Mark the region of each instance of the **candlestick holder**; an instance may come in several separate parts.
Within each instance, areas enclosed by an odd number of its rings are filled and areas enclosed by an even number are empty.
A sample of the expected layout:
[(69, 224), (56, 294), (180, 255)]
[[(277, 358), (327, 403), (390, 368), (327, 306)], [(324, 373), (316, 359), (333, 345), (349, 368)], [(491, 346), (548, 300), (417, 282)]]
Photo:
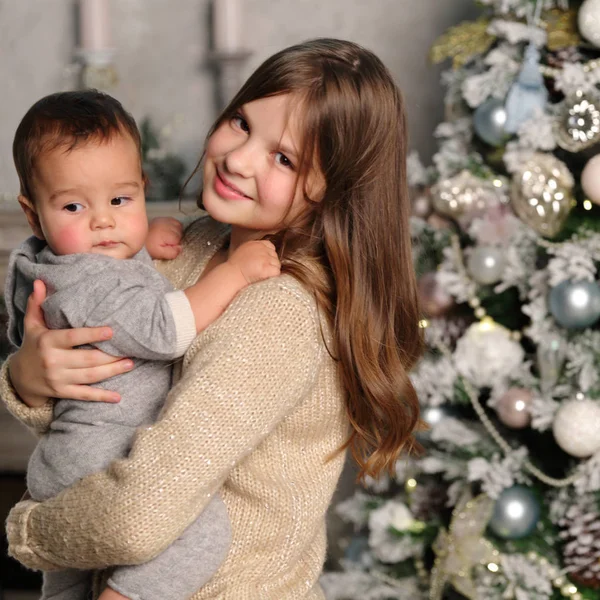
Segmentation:
[(211, 51), (208, 56), (208, 61), (214, 72), (215, 76), (215, 101), (219, 112), (228, 104), (238, 91), (241, 85), (241, 71), (244, 63), (252, 53), (248, 50), (239, 49), (241, 50), (223, 51)]
[(92, 88), (102, 90), (114, 88), (118, 82), (118, 75), (113, 63), (115, 51), (111, 48), (105, 49), (78, 49), (77, 56), (81, 64), (80, 77), (80, 83), (83, 88)]

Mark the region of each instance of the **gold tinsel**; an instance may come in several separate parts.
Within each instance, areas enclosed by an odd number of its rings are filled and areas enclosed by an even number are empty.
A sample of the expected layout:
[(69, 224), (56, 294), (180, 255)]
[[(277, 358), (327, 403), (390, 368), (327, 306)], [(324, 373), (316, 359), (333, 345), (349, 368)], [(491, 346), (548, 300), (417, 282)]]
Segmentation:
[(473, 22), (464, 22), (451, 28), (436, 41), (430, 51), (430, 60), (435, 64), (441, 63), (448, 58), (453, 58), (453, 68), (457, 69), (463, 66), (474, 57), (486, 53), (495, 42), (497, 37), (486, 32), (490, 22), (487, 18), (481, 18)]
[(577, 17), (577, 10), (571, 9), (565, 11), (557, 9), (552, 9), (543, 13), (542, 17), (543, 25), (548, 37), (547, 42), (547, 48), (551, 51), (557, 51), (567, 47), (578, 46), (584, 42), (578, 32)]

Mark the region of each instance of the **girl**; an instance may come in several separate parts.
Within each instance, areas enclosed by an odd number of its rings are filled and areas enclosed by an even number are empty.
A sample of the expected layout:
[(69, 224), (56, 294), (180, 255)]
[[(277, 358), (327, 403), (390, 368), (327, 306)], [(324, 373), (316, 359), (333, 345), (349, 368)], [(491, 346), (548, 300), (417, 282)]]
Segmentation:
[[(210, 216), (195, 222), (185, 231), (182, 254), (161, 267), (177, 288), (191, 284), (219, 264), (244, 241), (270, 236), (280, 251), (284, 275), (249, 287), (232, 303), (219, 320), (198, 336), (188, 351), (158, 423), (139, 432), (128, 459), (114, 462), (107, 471), (82, 479), (55, 498), (42, 503), (21, 502), (7, 520), (11, 554), (28, 566), (40, 569), (77, 568), (96, 569), (145, 562), (162, 551), (197, 517), (214, 493), (220, 490), (231, 520), (233, 540), (227, 561), (194, 599), (323, 599), (317, 581), (325, 556), (325, 514), (343, 466), (345, 448), (350, 448), (363, 476), (392, 469), (401, 450), (414, 448), (413, 432), (418, 423), (418, 402), (407, 374), (422, 350), (408, 227), (409, 209), (405, 176), (406, 130), (402, 101), (388, 71), (375, 55), (351, 42), (323, 38), (291, 47), (271, 57), (252, 75), (211, 129), (201, 163), (203, 174), (202, 204)], [(25, 344), (3, 367), (0, 394), (14, 414), (39, 431), (46, 427), (53, 407), (47, 396), (107, 400), (100, 392), (84, 385), (125, 370), (122, 361), (112, 362), (97, 351), (73, 350), (69, 347), (101, 339), (101, 330), (45, 331), (38, 309), (29, 313)]]

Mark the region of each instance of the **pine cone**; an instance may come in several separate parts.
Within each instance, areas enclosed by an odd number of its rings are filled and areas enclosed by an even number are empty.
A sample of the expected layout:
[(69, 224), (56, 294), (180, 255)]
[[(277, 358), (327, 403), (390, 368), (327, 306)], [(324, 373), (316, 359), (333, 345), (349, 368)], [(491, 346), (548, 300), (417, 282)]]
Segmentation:
[(562, 529), (558, 536), (564, 541), (563, 552), (563, 561), (568, 570), (569, 579), (578, 584), (596, 589), (600, 588), (600, 516), (597, 505), (590, 497), (570, 507), (563, 518), (559, 521), (559, 525)]

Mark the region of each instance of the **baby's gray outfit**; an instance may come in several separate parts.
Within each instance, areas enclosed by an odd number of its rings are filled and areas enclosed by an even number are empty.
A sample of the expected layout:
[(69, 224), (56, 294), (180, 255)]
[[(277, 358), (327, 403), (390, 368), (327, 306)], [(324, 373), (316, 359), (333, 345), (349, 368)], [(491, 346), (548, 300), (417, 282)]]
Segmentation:
[[(48, 432), (41, 438), (29, 461), (27, 482), (30, 493), (35, 500), (42, 501), (56, 495), (82, 477), (107, 468), (114, 460), (128, 456), (137, 427), (155, 422), (171, 386), (172, 362), (183, 354), (194, 338), (193, 314), (183, 291), (174, 291), (169, 282), (155, 270), (145, 248), (131, 259), (121, 260), (98, 254), (56, 255), (41, 241), (32, 236), (11, 254), (6, 282), (5, 297), (9, 319), (9, 340), (19, 347), (22, 342), (24, 312), (35, 279), (44, 280), (49, 294), (43, 306), (46, 323), (50, 329), (109, 326), (113, 329), (112, 339), (93, 345), (112, 355), (133, 358), (134, 370), (101, 382), (97, 387), (118, 391), (122, 400), (117, 404), (60, 399), (55, 404), (53, 421)], [(228, 552), (231, 534), (227, 511), (220, 497), (215, 497), (198, 518), (189, 526), (178, 540), (150, 562), (137, 566), (117, 567), (109, 582), (113, 588), (134, 600), (183, 600), (199, 589), (212, 577)], [(91, 589), (90, 572), (73, 570), (44, 573), (43, 599), (51, 600), (84, 600)]]

